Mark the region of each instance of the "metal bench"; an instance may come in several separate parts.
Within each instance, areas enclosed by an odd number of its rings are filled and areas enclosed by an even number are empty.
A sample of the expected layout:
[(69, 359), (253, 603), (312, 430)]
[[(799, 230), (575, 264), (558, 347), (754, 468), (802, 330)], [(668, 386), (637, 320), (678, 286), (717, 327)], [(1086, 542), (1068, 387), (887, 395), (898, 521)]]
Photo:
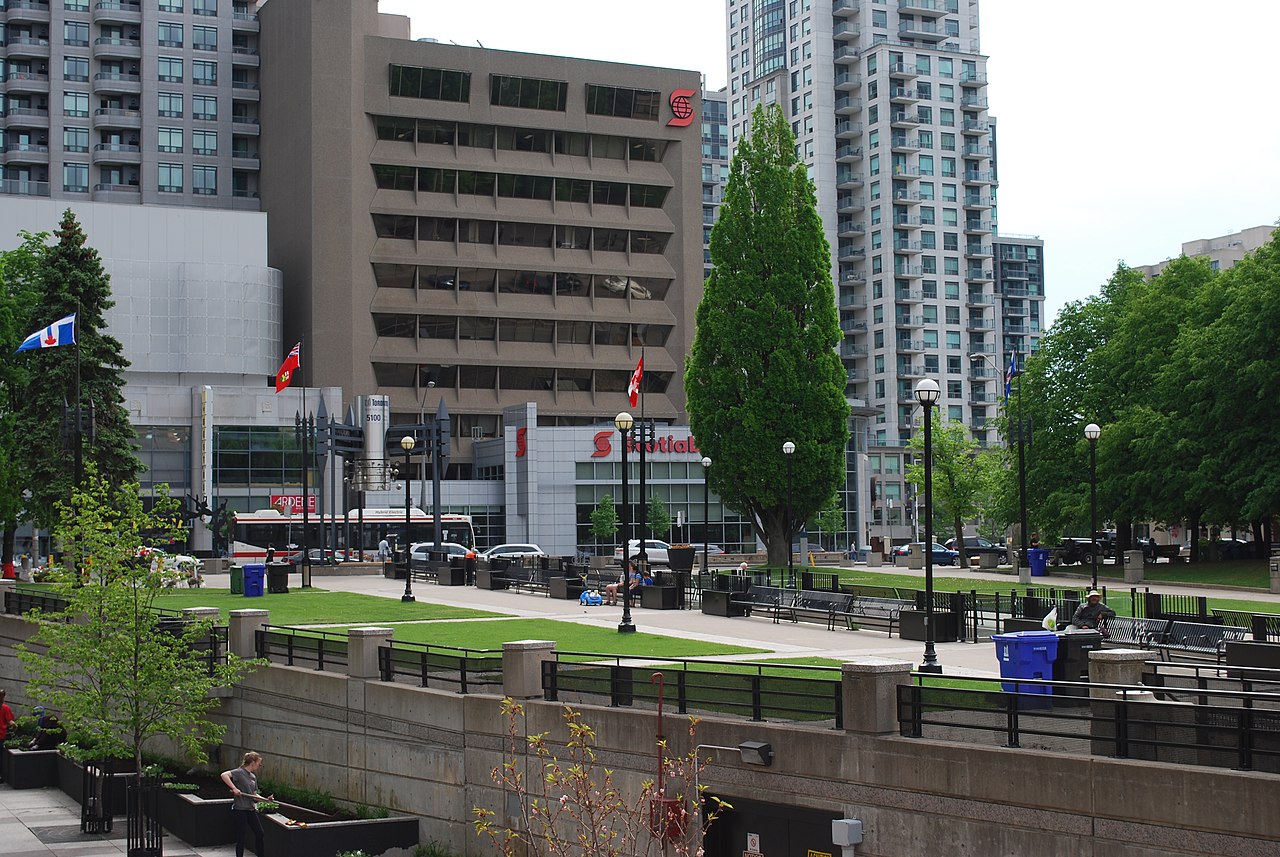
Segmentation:
[(845, 614), (853, 597), (844, 593), (827, 591), (803, 590), (796, 594), (790, 604), (779, 609), (775, 614), (775, 623), (783, 613), (794, 623), (802, 620), (825, 621), (829, 630), (835, 630), (836, 616)]
[(746, 592), (733, 592), (730, 597), (731, 604), (736, 608), (736, 615), (750, 616), (754, 610), (768, 614), (777, 622), (780, 611), (791, 606), (791, 597), (789, 591), (774, 586), (752, 585)]
[(897, 599), (855, 596), (849, 603), (844, 614), (847, 626), (852, 630), (854, 625), (861, 626), (870, 625), (883, 627), (892, 637), (895, 627), (899, 625), (901, 611), (905, 609), (914, 609), (914, 602)]
[(1172, 620), (1164, 619), (1151, 619), (1136, 617), (1116, 616), (1104, 621), (1100, 630), (1103, 635), (1103, 644), (1119, 647), (1133, 647), (1147, 649), (1154, 649), (1158, 643), (1163, 642)]
[(1162, 659), (1170, 659), (1170, 651), (1197, 656), (1211, 656), (1218, 662), (1222, 662), (1226, 643), (1246, 640), (1248, 630), (1237, 626), (1172, 621), (1163, 640), (1152, 645), (1160, 652)]

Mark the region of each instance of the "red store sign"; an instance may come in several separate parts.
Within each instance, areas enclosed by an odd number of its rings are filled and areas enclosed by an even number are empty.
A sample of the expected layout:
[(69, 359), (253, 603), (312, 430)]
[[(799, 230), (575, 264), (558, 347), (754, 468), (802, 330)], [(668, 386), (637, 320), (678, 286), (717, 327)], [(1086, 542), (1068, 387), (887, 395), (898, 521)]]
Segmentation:
[[(284, 515), (302, 514), (302, 495), (270, 495), (270, 506)], [(313, 494), (307, 494), (307, 510), (308, 514), (317, 512), (317, 496)]]
[[(693, 437), (679, 439), (672, 435), (656, 439), (646, 446), (646, 454), (660, 453), (665, 454), (689, 454), (696, 455), (700, 453)], [(595, 458), (610, 456), (613, 452), (612, 441), (615, 431), (601, 431), (594, 434), (594, 448), (590, 457)], [(639, 452), (640, 444), (629, 441), (626, 450), (628, 454), (635, 454)]]

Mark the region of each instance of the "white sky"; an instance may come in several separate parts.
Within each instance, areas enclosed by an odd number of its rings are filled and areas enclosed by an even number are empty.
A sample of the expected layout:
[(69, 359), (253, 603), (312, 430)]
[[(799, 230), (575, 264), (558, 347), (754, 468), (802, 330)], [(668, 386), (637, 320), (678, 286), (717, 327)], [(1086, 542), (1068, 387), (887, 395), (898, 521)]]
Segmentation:
[[(1046, 241), (1046, 292), (1049, 318), (1066, 302), (1096, 294), (1121, 259), (1131, 265), (1154, 263), (1179, 254), (1181, 243), (1280, 220), (1280, 110), (1277, 106), (1276, 37), (1280, 30), (1280, 0), (1073, 0), (1067, 3), (1038, 0), (981, 0), (982, 49), (989, 57), (989, 109), (999, 121), (999, 221), (1002, 232), (1038, 235)], [(724, 85), (726, 69), (722, 0), (649, 0), (621, 17), (618, 6), (594, 0), (539, 0), (535, 2), (446, 3), (423, 0), (380, 0), (380, 11), (412, 16), (414, 36), (467, 45), (699, 70), (713, 89)]]

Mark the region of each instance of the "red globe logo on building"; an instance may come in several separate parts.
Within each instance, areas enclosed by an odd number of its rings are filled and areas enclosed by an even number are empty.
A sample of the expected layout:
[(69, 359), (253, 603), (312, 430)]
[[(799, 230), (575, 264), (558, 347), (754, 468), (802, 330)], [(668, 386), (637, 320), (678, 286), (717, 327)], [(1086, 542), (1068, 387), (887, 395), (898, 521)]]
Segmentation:
[(683, 127), (687, 126), (691, 123), (694, 116), (694, 109), (691, 98), (695, 94), (695, 90), (685, 89), (676, 89), (670, 94), (669, 103), (674, 117), (667, 124), (668, 126)]

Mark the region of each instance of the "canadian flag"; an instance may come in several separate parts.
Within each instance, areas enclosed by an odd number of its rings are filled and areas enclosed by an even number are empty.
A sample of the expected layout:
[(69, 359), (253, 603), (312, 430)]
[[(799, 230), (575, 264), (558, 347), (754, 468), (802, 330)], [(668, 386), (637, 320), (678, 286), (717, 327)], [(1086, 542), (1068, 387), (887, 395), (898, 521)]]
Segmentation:
[(627, 390), (631, 407), (636, 407), (641, 387), (643, 375), (643, 354), (638, 362), (637, 366), (631, 376)]

